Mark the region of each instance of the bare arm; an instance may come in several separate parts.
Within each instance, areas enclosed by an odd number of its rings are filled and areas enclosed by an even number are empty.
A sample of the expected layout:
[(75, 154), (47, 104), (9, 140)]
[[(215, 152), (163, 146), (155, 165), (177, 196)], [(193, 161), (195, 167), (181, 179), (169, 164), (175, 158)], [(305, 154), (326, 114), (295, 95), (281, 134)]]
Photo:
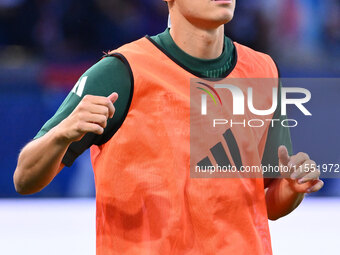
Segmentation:
[(282, 217), (287, 215), (295, 209), (297, 208), (304, 198), (304, 193), (299, 193), (294, 190), (290, 187), (289, 182), (285, 179), (275, 179), (270, 185), (266, 191), (266, 200), (268, 216), (269, 220), (276, 220)]
[(23, 148), (19, 156), (17, 167), (13, 177), (15, 188), (17, 192), (24, 195), (31, 194), (38, 192), (48, 185), (52, 180), (62, 169), (64, 167), (61, 162), (64, 155), (70, 143), (62, 139), (61, 134), (58, 134), (58, 128), (56, 127), (48, 132), (45, 136), (31, 142)]
[(16, 191), (21, 194), (32, 194), (38, 192), (48, 185), (53, 179), (63, 168), (62, 160), (69, 146), (72, 142), (80, 140), (86, 133), (91, 132), (99, 135), (103, 133), (107, 123), (107, 119), (113, 117), (115, 110), (113, 104), (118, 98), (118, 93), (112, 93), (109, 97), (91, 96), (85, 96), (69, 117), (68, 117), (42, 137), (31, 142), (23, 148), (19, 156), (18, 163), (13, 178)]

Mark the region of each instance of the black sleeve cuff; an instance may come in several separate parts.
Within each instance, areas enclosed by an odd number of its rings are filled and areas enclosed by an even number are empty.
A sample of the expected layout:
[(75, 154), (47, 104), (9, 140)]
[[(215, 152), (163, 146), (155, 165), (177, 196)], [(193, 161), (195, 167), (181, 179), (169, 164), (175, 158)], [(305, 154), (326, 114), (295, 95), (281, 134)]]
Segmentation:
[(62, 160), (62, 162), (65, 166), (69, 167), (72, 166), (72, 165), (79, 155), (78, 154), (74, 152), (69, 148), (65, 154)]
[(74, 142), (70, 145), (62, 160), (62, 163), (69, 168), (80, 155), (94, 144), (95, 144), (95, 140), (98, 139), (99, 136), (93, 133), (87, 133), (80, 141)]

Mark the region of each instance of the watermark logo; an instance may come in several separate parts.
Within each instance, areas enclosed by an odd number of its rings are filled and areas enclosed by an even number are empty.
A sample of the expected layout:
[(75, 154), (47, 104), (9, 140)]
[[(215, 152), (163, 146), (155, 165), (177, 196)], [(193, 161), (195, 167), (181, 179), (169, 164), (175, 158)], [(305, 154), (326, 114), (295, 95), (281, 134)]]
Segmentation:
[[(299, 88), (295, 87), (293, 88), (287, 87), (289, 88), (281, 88), (281, 102), (279, 102), (281, 105), (281, 115), (287, 115), (287, 105), (295, 105), (304, 115), (308, 116), (312, 115), (310, 111), (303, 105), (311, 100), (311, 92), (304, 88)], [(217, 91), (217, 89), (225, 89), (229, 91), (232, 95), (233, 101), (233, 115), (245, 115), (245, 96), (242, 90), (238, 87), (234, 85), (226, 84), (216, 84), (213, 86), (211, 86), (202, 82), (197, 83), (208, 88), (215, 94), (219, 101), (221, 106), (223, 106), (222, 100)], [(278, 88), (272, 88), (272, 104), (270, 108), (265, 110), (259, 110), (254, 107), (254, 102), (253, 88), (249, 87), (247, 89), (247, 105), (250, 112), (256, 115), (262, 116), (269, 115), (275, 112), (278, 106)], [(217, 106), (217, 102), (213, 94), (205, 88), (196, 87), (206, 93), (201, 95), (201, 115), (207, 115), (207, 93)], [(288, 95), (293, 93), (298, 94), (304, 95), (302, 98), (289, 98)]]
[[(311, 100), (311, 93), (308, 89), (297, 87), (282, 87), (275, 86), (265, 89), (265, 95), (257, 94), (257, 99), (255, 95), (256, 89), (259, 89), (259, 84), (254, 88), (248, 84), (241, 88), (240, 84), (216, 83), (211, 85), (198, 80), (196, 88), (203, 92), (201, 95), (201, 115), (206, 117), (209, 113), (208, 106), (208, 96), (213, 102), (215, 107), (232, 107), (232, 114), (232, 118), (228, 119), (224, 118), (214, 118), (212, 121), (212, 126), (231, 124), (231, 126), (240, 125), (252, 127), (256, 128), (265, 126), (266, 122), (270, 122), (271, 126), (278, 124), (280, 124), (285, 127), (295, 127), (298, 125), (298, 121), (294, 119), (280, 118), (250, 118), (252, 119), (246, 118), (236, 121), (234, 117), (245, 116), (248, 112), (258, 117), (269, 116), (279, 109), (279, 113), (282, 117), (287, 115), (287, 105), (295, 106), (304, 116), (312, 116), (312, 114), (305, 105), (307, 103)], [(265, 100), (266, 109), (258, 109), (255, 105), (255, 101), (260, 101)], [(231, 94), (231, 99), (229, 100), (225, 98), (226, 93)], [(224, 101), (229, 101), (227, 105)]]
[[(338, 79), (307, 79), (235, 78), (226, 78), (222, 80), (213, 80), (193, 78), (190, 83), (190, 176), (194, 178), (263, 178), (263, 176), (270, 178), (281, 178), (282, 170), (279, 166), (277, 151), (278, 145), (290, 145), (290, 132), (297, 132), (304, 135), (297, 136), (303, 141), (309, 136), (314, 138), (316, 133), (309, 130), (314, 127), (321, 136), (320, 128), (329, 120), (330, 105), (338, 93), (339, 83)], [(339, 176), (339, 163), (330, 164), (324, 160), (322, 165), (324, 169), (323, 175), (332, 178)], [(335, 132), (336, 127), (329, 125), (326, 133)], [(338, 116), (337, 112), (339, 108), (334, 107), (333, 117)], [(324, 108), (320, 102), (327, 103), (329, 107)], [(294, 140), (292, 144), (297, 144)], [(316, 146), (314, 150), (320, 148)]]
[(218, 99), (221, 106), (223, 106), (222, 100), (221, 99), (218, 93), (215, 88), (207, 84), (202, 82), (199, 82), (197, 83), (207, 88), (197, 87), (197, 89), (201, 90), (206, 93), (201, 95), (202, 100), (201, 103), (201, 114), (203, 115), (207, 115), (207, 95), (211, 96), (210, 97), (213, 101), (216, 106), (217, 104), (217, 102), (213, 94), (208, 90), (206, 88), (210, 89), (215, 95)]

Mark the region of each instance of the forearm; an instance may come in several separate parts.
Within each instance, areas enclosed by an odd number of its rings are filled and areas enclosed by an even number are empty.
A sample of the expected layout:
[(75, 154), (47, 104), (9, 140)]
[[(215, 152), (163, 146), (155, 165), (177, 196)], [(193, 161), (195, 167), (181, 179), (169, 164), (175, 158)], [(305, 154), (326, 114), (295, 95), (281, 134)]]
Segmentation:
[(266, 200), (268, 216), (269, 220), (275, 220), (288, 214), (298, 207), (298, 206), (302, 201), (304, 197), (304, 193), (299, 193), (294, 190), (291, 186), (288, 180), (284, 179), (275, 179), (269, 186), (266, 192)]
[(28, 144), (22, 151), (19, 156), (17, 167), (13, 177), (16, 190), (21, 194), (31, 194), (39, 191), (49, 184), (62, 168), (62, 160), (68, 148), (72, 142), (81, 140), (86, 133), (93, 133), (98, 135), (102, 135), (107, 124), (107, 119), (113, 117), (115, 110), (113, 104), (118, 98), (118, 94), (114, 92), (108, 97), (86, 95), (69, 116), (62, 121), (55, 127), (42, 137)]
[(17, 167), (14, 174), (14, 184), (17, 192), (21, 194), (30, 194), (38, 192), (50, 183), (62, 168), (61, 162), (70, 144), (70, 142), (63, 138), (56, 127), (42, 137), (29, 143), (22, 151), (19, 156)]

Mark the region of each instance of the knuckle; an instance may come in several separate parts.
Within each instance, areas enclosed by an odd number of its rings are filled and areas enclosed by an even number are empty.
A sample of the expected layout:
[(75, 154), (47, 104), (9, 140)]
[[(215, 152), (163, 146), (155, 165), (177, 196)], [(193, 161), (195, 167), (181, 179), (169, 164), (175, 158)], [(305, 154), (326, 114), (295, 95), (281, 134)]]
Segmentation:
[(108, 98), (104, 97), (105, 101), (105, 103), (108, 107), (109, 106), (112, 104), (110, 100)]
[(106, 107), (104, 108), (103, 109), (103, 116), (104, 114), (106, 118), (107, 117), (109, 113), (109, 109)]
[(84, 115), (82, 112), (80, 112), (77, 114), (77, 118), (79, 122), (80, 121), (83, 120), (85, 116)]
[(81, 111), (84, 109), (84, 102), (80, 102), (77, 107), (78, 110)]
[(297, 160), (295, 159), (298, 157), (297, 154), (291, 156), (291, 161)]
[(87, 102), (80, 102), (80, 104), (78, 106), (78, 110), (81, 112), (83, 112), (87, 110), (88, 108), (89, 103)]
[(314, 170), (315, 172), (316, 168), (316, 163), (314, 161), (310, 160), (309, 160), (305, 162), (305, 167), (311, 170)]
[(76, 129), (81, 132), (84, 132), (84, 125), (80, 122), (79, 121), (76, 125)]
[(312, 165), (316, 165), (316, 162), (312, 160), (308, 160), (308, 162), (307, 160), (308, 164)]
[(90, 95), (85, 95), (82, 100), (82, 101), (86, 101), (90, 100), (92, 96)]
[(306, 158), (310, 159), (309, 158), (308, 154), (303, 152), (300, 152), (296, 155), (298, 156), (302, 158), (308, 159)]
[(101, 119), (100, 124), (101, 122), (101, 124), (106, 126), (107, 121), (105, 116), (104, 115)]
[(103, 134), (104, 130), (102, 127), (98, 126), (96, 131), (97, 131), (98, 134)]

